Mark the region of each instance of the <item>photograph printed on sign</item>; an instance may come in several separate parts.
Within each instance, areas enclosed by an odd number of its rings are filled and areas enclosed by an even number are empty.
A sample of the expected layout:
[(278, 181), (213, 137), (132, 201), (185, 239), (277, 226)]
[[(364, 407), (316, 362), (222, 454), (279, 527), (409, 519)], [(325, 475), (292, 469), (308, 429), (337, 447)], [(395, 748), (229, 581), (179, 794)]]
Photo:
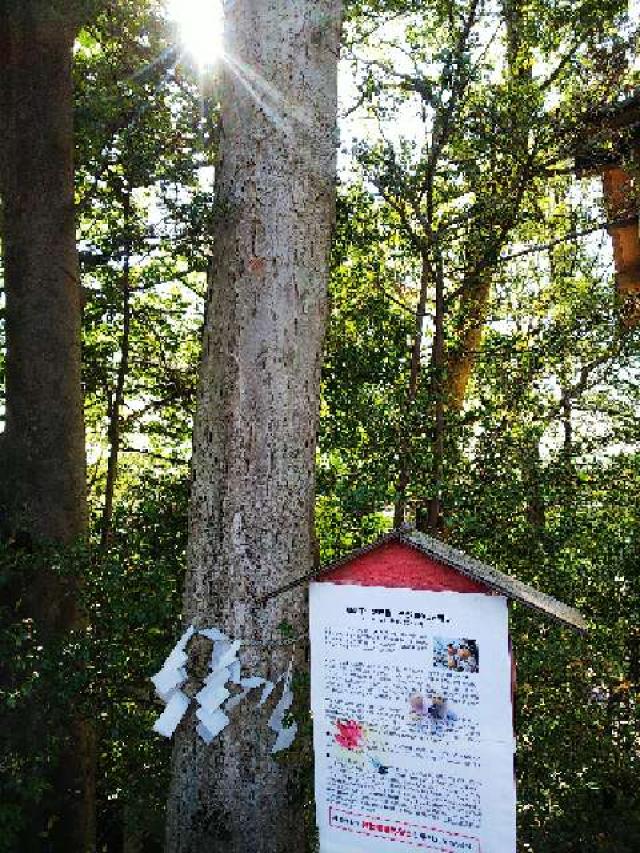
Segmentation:
[(316, 804), (321, 853), (373, 853), (403, 849), (504, 853), (515, 852), (515, 789), (513, 773), (513, 741), (506, 603), (502, 597), (475, 593), (434, 592), (322, 583), (312, 584), (310, 594), (312, 703), (316, 773)]
[(477, 640), (465, 638), (453, 638), (433, 637), (433, 666), (460, 672), (468, 672), (475, 673), (479, 672), (479, 650)]

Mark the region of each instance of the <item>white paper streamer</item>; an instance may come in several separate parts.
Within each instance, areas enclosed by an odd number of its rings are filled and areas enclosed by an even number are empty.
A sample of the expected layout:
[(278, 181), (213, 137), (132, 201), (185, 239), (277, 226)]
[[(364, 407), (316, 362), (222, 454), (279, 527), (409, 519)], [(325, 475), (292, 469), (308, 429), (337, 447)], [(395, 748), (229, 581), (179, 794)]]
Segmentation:
[(213, 710), (221, 705), (224, 701), (230, 697), (230, 691), (222, 685), (216, 684), (210, 684), (197, 693), (195, 698), (205, 710)]
[(241, 646), (241, 641), (232, 641), (227, 635), (215, 628), (200, 631), (214, 643), (210, 663), (210, 672), (205, 679), (203, 688), (196, 694), (195, 698), (199, 705), (196, 716), (200, 722), (196, 731), (208, 745), (231, 721), (221, 707), (232, 695), (225, 685), (240, 680), (241, 667), (237, 655)]
[(211, 672), (232, 667), (236, 661), (237, 654), (241, 646), (241, 640), (232, 641), (225, 639), (226, 640), (215, 641), (211, 662)]
[(229, 718), (219, 707), (211, 711), (201, 707), (196, 712), (196, 717), (200, 720), (200, 724), (196, 729), (205, 742), (210, 743), (230, 722)]
[(187, 675), (186, 671), (183, 667), (171, 668), (163, 668), (151, 679), (155, 687), (156, 692), (160, 698), (167, 702), (175, 690), (181, 686), (186, 681)]
[(270, 696), (274, 690), (277, 682), (275, 683), (269, 681), (265, 681), (265, 686), (258, 704), (259, 707), (263, 706)]
[(228, 668), (229, 672), (229, 679), (232, 683), (237, 684), (241, 684), (241, 663), (239, 660), (235, 660)]
[(201, 629), (198, 633), (214, 642), (220, 640), (224, 640), (228, 641), (228, 636), (218, 629), (214, 628), (207, 629)]
[(293, 743), (297, 734), (298, 728), (297, 723), (295, 722), (288, 727), (284, 727), (280, 729), (275, 742), (271, 750), (272, 754), (288, 749)]
[(179, 689), (187, 679), (187, 673), (185, 667), (187, 661), (186, 646), (196, 630), (191, 625), (183, 634), (167, 657), (161, 669), (151, 679), (157, 694), (165, 703), (165, 709), (153, 726), (155, 732), (166, 737), (171, 737), (187, 709), (189, 704), (189, 698)]
[(173, 691), (187, 680), (187, 674), (184, 667), (187, 662), (186, 646), (188, 642), (195, 633), (195, 629), (191, 625), (183, 634), (166, 659), (161, 669), (151, 679), (156, 689), (157, 695), (167, 703)]
[[(187, 679), (186, 665), (188, 658), (186, 647), (192, 636), (197, 633), (210, 639), (213, 643), (209, 672), (195, 698), (199, 706), (195, 713), (198, 721), (196, 732), (209, 745), (230, 722), (229, 712), (243, 702), (250, 692), (259, 687), (264, 687), (256, 707), (263, 706), (279, 683), (283, 681), (283, 692), (270, 718), (268, 725), (277, 736), (271, 752), (276, 753), (291, 746), (297, 732), (297, 723), (284, 727), (284, 718), (292, 703), (291, 681), (293, 660), (287, 670), (274, 683), (259, 676), (242, 677), (238, 654), (242, 645), (242, 640), (233, 640), (217, 628), (207, 628), (197, 631), (191, 625), (183, 634), (166, 659), (161, 669), (152, 678), (157, 694), (165, 703), (166, 707), (154, 725), (154, 731), (166, 737), (171, 737), (190, 704), (190, 699), (179, 689)], [(227, 684), (238, 685), (242, 691), (232, 694), (227, 688)]]
[(165, 737), (171, 737), (187, 709), (190, 701), (188, 697), (180, 690), (175, 690), (168, 701), (164, 710), (153, 726), (154, 731)]
[(293, 694), (291, 690), (291, 684), (293, 661), (291, 661), (284, 677), (283, 689), (281, 697), (276, 706), (270, 718), (268, 725), (277, 735), (276, 740), (271, 750), (271, 754), (275, 754), (291, 746), (297, 733), (298, 727), (295, 721), (289, 726), (284, 726), (284, 719), (286, 712), (290, 709), (293, 699)]
[(225, 705), (225, 709), (227, 712), (238, 706), (248, 695), (252, 690), (265, 684), (270, 686), (273, 690), (273, 684), (260, 677), (252, 676), (253, 677), (241, 678), (235, 682), (243, 688), (242, 692), (235, 695), (230, 698)]
[(242, 678), (240, 681), (241, 686), (247, 690), (251, 690), (256, 688), (266, 683), (271, 684), (271, 682), (268, 682), (263, 678), (255, 676), (250, 676), (252, 677)]

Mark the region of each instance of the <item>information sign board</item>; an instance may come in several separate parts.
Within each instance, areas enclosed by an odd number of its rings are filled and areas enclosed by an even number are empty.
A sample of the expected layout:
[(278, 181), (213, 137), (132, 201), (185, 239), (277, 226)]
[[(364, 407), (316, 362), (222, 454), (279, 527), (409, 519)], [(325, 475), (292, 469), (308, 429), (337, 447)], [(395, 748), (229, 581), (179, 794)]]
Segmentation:
[(516, 853), (511, 676), (506, 598), (482, 593), (437, 592), (317, 582), (310, 585), (311, 693), (314, 733), (316, 803), (321, 853), (388, 853), (411, 849), (469, 853)]

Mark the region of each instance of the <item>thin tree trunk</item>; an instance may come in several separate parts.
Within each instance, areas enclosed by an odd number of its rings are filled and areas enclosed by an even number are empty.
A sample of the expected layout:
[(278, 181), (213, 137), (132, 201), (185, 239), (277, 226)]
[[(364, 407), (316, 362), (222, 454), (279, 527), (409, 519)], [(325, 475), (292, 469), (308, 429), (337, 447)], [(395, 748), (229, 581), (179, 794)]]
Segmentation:
[(444, 475), (445, 408), (446, 403), (445, 364), (445, 332), (444, 328), (445, 312), (444, 279), (441, 261), (436, 264), (435, 326), (432, 359), (432, 396), (434, 403), (434, 428), (432, 446), (432, 463), (431, 480), (432, 496), (428, 504), (427, 521), (427, 528), (433, 535), (442, 531), (442, 490)]
[(461, 296), (461, 329), (456, 337), (458, 342), (453, 352), (447, 354), (447, 363), (444, 394), (447, 408), (454, 412), (460, 412), (463, 407), (467, 389), (479, 352), (488, 311), (491, 291), (491, 279), (493, 270), (489, 268), (474, 276), (465, 287)]
[[(529, 169), (528, 160), (524, 165), (514, 187), (505, 189), (505, 195), (513, 197), (512, 210), (501, 227), (499, 237), (487, 239), (487, 251), (483, 263), (469, 275), (462, 292), (460, 305), (461, 327), (457, 335), (458, 345), (447, 357), (444, 396), (446, 407), (453, 412), (460, 412), (464, 404), (467, 387), (477, 360), (490, 303), (492, 278), (499, 255), (517, 218)], [(525, 84), (531, 81), (532, 65), (529, 52), (523, 40), (525, 17), (521, 0), (502, 0), (502, 16), (506, 26), (506, 71), (509, 82)], [(514, 147), (527, 151), (529, 127), (524, 127), (514, 140)]]
[(502, 15), (506, 28), (506, 60), (511, 78), (521, 77), (525, 79), (531, 74), (529, 68), (523, 61), (522, 49), (524, 28), (523, 11), (523, 5), (522, 0), (502, 0)]
[(136, 816), (130, 806), (126, 804), (122, 817), (122, 830), (123, 836), (122, 849), (122, 853), (146, 853), (145, 848), (145, 842), (146, 834), (143, 828), (139, 824), (139, 818), (137, 824), (135, 821)]
[(407, 499), (406, 493), (410, 478), (411, 452), (412, 443), (411, 439), (412, 417), (416, 401), (421, 364), (421, 354), (424, 335), (425, 315), (429, 284), (431, 278), (428, 254), (426, 250), (422, 252), (420, 290), (416, 315), (415, 333), (411, 351), (410, 372), (405, 401), (405, 410), (403, 419), (401, 423), (401, 433), (399, 443), (399, 472), (394, 511), (394, 527), (398, 528), (405, 522)]
[[(330, 241), (334, 217), (336, 85), (341, 1), (238, 0), (226, 7), (226, 55), (222, 84), (222, 135), (216, 186), (220, 215), (215, 234), (194, 440), (193, 476), (184, 613), (185, 621), (218, 627), (249, 642), (277, 641), (281, 636), (278, 626), (286, 619), (297, 635), (306, 629), (305, 594), (301, 587), (257, 610), (254, 603), (260, 596), (310, 571), (314, 562), (314, 471), (321, 354), (325, 323)], [(248, 702), (233, 711), (233, 721), (209, 747), (196, 734), (192, 712), (176, 732), (167, 828), (167, 850), (171, 853), (295, 853), (304, 849), (304, 824), (294, 769), (271, 756), (273, 735), (266, 725), (268, 715)], [(273, 678), (287, 668), (293, 647), (281, 645), (274, 648), (249, 647), (242, 658), (248, 672)], [(302, 652), (297, 651), (296, 665), (303, 665)]]
[[(87, 522), (85, 457), (80, 342), (81, 308), (74, 218), (72, 52), (74, 26), (42, 3), (0, 4), (0, 113), (3, 119), (0, 146), (0, 186), (4, 205), (2, 230), (6, 303), (6, 429), (3, 437), (0, 500), (6, 536), (23, 541), (69, 543), (85, 535)], [(48, 850), (84, 853), (93, 848), (93, 777), (91, 729), (70, 710), (62, 750), (48, 780), (53, 786), (37, 814), (32, 815), (20, 850)], [(21, 611), (32, 618), (44, 644), (61, 642), (69, 631), (82, 627), (83, 619), (78, 604), (78, 580), (43, 568), (26, 591)], [(47, 723), (39, 709), (34, 709), (33, 748)]]
[(539, 438), (532, 438), (524, 443), (522, 451), (522, 475), (526, 498), (526, 518), (536, 535), (537, 541), (544, 550), (546, 546), (546, 505), (541, 474), (541, 464)]
[(124, 391), (129, 362), (131, 309), (130, 267), (131, 243), (129, 230), (130, 224), (131, 196), (128, 190), (124, 193), (123, 206), (124, 249), (123, 268), (121, 281), (123, 326), (120, 344), (120, 359), (117, 372), (115, 391), (110, 409), (110, 416), (108, 434), (110, 451), (108, 460), (104, 503), (101, 524), (100, 550), (104, 552), (108, 547), (112, 532), (113, 499), (117, 477), (118, 462), (121, 439), (121, 412), (124, 401)]
[(573, 454), (573, 435), (572, 412), (572, 402), (570, 388), (562, 388), (561, 405), (563, 429), (563, 454), (566, 461), (571, 462)]

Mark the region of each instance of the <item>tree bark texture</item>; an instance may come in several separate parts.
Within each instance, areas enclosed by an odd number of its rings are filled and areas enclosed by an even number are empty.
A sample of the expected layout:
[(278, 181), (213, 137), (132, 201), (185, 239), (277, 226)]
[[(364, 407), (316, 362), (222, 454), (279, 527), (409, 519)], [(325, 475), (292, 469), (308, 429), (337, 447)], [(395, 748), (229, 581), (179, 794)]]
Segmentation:
[[(2, 235), (6, 305), (6, 426), (0, 450), (0, 494), (1, 524), (3, 535), (34, 542), (70, 543), (85, 533), (87, 520), (80, 338), (81, 310), (74, 214), (72, 53), (75, 25), (42, 2), (0, 3), (0, 188), (3, 204)], [(70, 711), (65, 741), (49, 779), (53, 789), (30, 820), (21, 850), (47, 850), (84, 853), (94, 847), (92, 738), (90, 729)], [(22, 612), (32, 618), (43, 641), (56, 643), (83, 621), (77, 605), (77, 581), (46, 569), (39, 571), (22, 600)], [(24, 724), (31, 727), (35, 750), (39, 735), (51, 735), (45, 713), (34, 708), (34, 719)]]
[(39, 6), (17, 5), (14, 13), (0, 13), (0, 108), (2, 117), (1, 186), (3, 202), (3, 243), (6, 308), (6, 428), (4, 437), (3, 472), (5, 507), (13, 525), (27, 529), (34, 538), (67, 542), (84, 532), (86, 525), (86, 485), (80, 342), (81, 308), (74, 214), (72, 57), (73, 29), (56, 16), (39, 15)]
[[(338, 46), (341, 24), (341, 0), (239, 0), (226, 6), (226, 54), (222, 75), (222, 127), (220, 160), (217, 172), (218, 223), (215, 230), (194, 441), (193, 475), (184, 613), (185, 622), (216, 626), (251, 643), (279, 642), (279, 624), (286, 619), (296, 635), (306, 633), (306, 591), (300, 587), (259, 607), (261, 596), (313, 569), (314, 466), (321, 356), (325, 324), (329, 256), (334, 210)], [(267, 727), (270, 708), (257, 710), (252, 697), (232, 712), (232, 722), (209, 747), (195, 733), (192, 711), (176, 733), (167, 828), (167, 850), (173, 853), (295, 853), (305, 848), (302, 811), (293, 771), (270, 754), (274, 736)], [(287, 668), (294, 647), (297, 667), (303, 663), (300, 647), (280, 645), (269, 647), (249, 646), (243, 654), (243, 670), (273, 679)]]

